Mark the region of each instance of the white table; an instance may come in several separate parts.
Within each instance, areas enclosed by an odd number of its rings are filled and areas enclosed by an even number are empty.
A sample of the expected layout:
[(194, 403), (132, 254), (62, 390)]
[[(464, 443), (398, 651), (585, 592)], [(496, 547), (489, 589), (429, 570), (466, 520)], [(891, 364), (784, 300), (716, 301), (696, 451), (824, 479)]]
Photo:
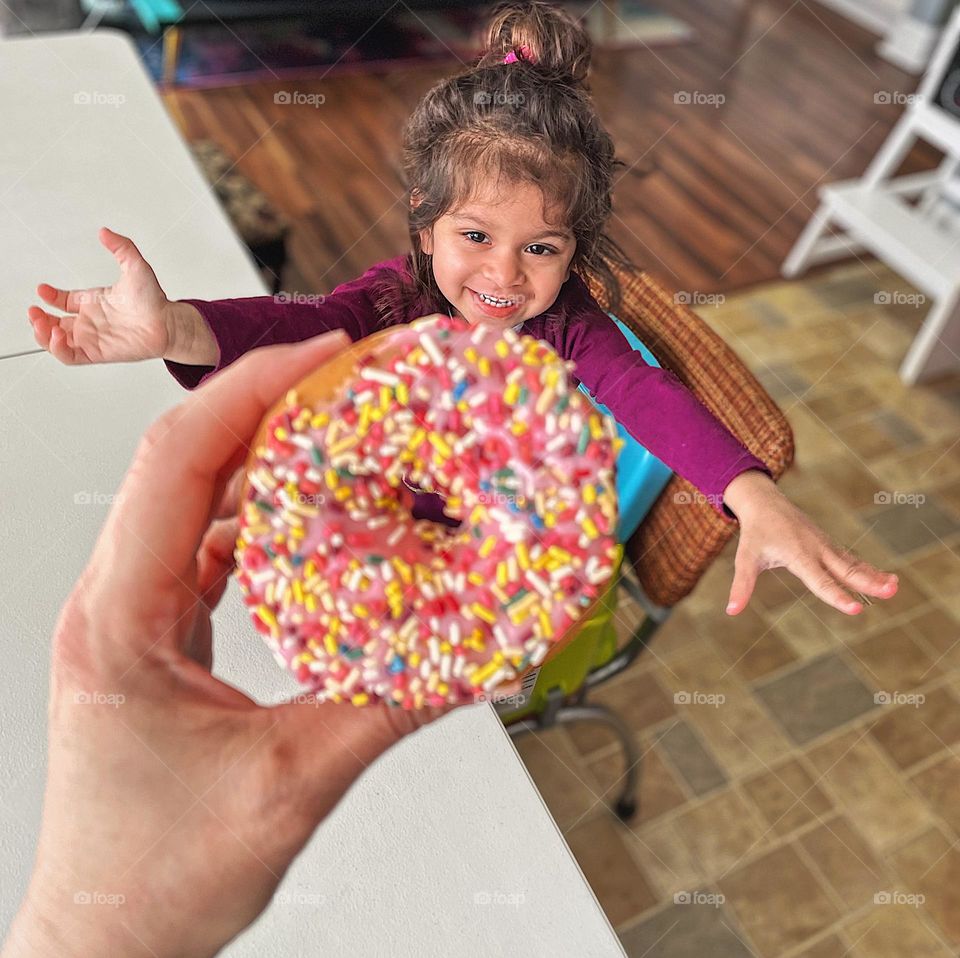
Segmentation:
[[(101, 223), (136, 236), (171, 297), (253, 295), (264, 292), (256, 271), (194, 168), (125, 37), (110, 32), (0, 41), (0, 114), (5, 124), (0, 149), (0, 305), (0, 417), (0, 495), (4, 504), (4, 549), (0, 555), (0, 661), (4, 662), (0, 709), (0, 936), (5, 934), (31, 870), (44, 780), (49, 639), (58, 611), (87, 558), (138, 439), (150, 421), (184, 394), (159, 363), (66, 369), (44, 353), (14, 355), (35, 348), (24, 314), (37, 281), (84, 286), (112, 282), (113, 262), (95, 241)], [(369, 769), (295, 862), (268, 911), (224, 953), (234, 958), (328, 954), (437, 956), (498, 954), (608, 956), (624, 952), (492, 709), (480, 705), (463, 709), (400, 745)], [(280, 701), (299, 687), (278, 668), (251, 626), (233, 584), (215, 617), (215, 673), (263, 703)], [(76, 89), (122, 93), (124, 108), (73, 108), (72, 95)]]
[(0, 287), (0, 357), (37, 349), (26, 314), (29, 304), (42, 305), (34, 290), (41, 281), (67, 289), (113, 284), (118, 276), (117, 264), (96, 236), (101, 225), (132, 237), (154, 269), (169, 298), (247, 296), (267, 293), (250, 257), (199, 171), (139, 61), (132, 43), (121, 33), (107, 30), (89, 34), (47, 34), (34, 38), (5, 40), (0, 58), (0, 215), (0, 265), (5, 281)]

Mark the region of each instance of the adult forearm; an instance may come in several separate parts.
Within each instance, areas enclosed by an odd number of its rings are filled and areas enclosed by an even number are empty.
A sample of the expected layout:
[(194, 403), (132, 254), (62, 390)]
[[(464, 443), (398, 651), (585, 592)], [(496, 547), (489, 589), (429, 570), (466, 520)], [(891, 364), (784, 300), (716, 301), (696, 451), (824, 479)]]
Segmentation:
[[(109, 915), (107, 921), (93, 914), (93, 908), (83, 909), (75, 901), (60, 905), (60, 910), (44, 907), (28, 895), (23, 902), (11, 926), (9, 934), (0, 951), (0, 958), (92, 958), (99, 955), (122, 952), (136, 945), (136, 939), (121, 928), (116, 915)], [(77, 921), (78, 916), (70, 913), (71, 908), (77, 912), (86, 912), (84, 921)]]

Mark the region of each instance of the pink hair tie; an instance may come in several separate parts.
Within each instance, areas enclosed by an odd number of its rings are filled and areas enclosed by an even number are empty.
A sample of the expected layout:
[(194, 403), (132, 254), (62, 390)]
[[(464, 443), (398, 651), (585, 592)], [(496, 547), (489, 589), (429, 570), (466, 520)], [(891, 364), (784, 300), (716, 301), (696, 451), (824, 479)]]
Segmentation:
[[(519, 49), (524, 59), (530, 62), (534, 62), (532, 52), (528, 46), (522, 44)], [(518, 62), (518, 58), (516, 55), (515, 51), (511, 50), (503, 59), (503, 64)]]

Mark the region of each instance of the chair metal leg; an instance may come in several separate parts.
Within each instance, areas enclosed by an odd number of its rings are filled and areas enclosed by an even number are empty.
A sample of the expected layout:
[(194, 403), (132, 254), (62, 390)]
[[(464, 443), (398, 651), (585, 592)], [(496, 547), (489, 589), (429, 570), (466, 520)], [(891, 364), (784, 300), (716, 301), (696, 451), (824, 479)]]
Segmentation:
[(646, 646), (659, 627), (669, 618), (673, 608), (658, 606), (651, 602), (640, 587), (627, 576), (622, 576), (619, 584), (647, 613), (626, 644), (607, 662), (588, 673), (582, 685), (567, 698), (560, 687), (551, 688), (547, 693), (544, 708), (536, 716), (504, 724), (512, 739), (528, 732), (547, 729), (558, 723), (568, 723), (578, 721), (594, 721), (604, 723), (616, 733), (624, 753), (625, 771), (621, 791), (613, 806), (615, 813), (624, 822), (630, 821), (636, 813), (638, 804), (637, 791), (640, 772), (640, 756), (633, 734), (616, 712), (603, 705), (587, 702), (587, 696), (590, 689), (608, 680), (626, 669)]
[(546, 720), (542, 718), (521, 720), (505, 727), (512, 739), (527, 732), (549, 728), (558, 723), (563, 724), (579, 721), (594, 721), (603, 723), (614, 730), (621, 744), (626, 768), (620, 793), (613, 805), (613, 810), (622, 821), (629, 822), (637, 812), (637, 792), (640, 770), (640, 757), (633, 734), (616, 712), (600, 704), (561, 705)]
[(594, 704), (568, 706), (560, 709), (555, 718), (561, 724), (577, 721), (595, 721), (603, 723), (614, 730), (620, 742), (625, 762), (625, 770), (619, 795), (612, 808), (622, 821), (629, 822), (636, 814), (638, 805), (637, 792), (639, 780), (641, 758), (633, 734), (617, 713), (603, 705)]
[(634, 631), (630, 638), (610, 661), (588, 673), (584, 683), (584, 689), (588, 689), (605, 682), (626, 669), (646, 647), (656, 632), (672, 613), (672, 607), (663, 607), (653, 604), (646, 596), (640, 586), (625, 576), (621, 578), (620, 585), (636, 602), (642, 606), (646, 614)]

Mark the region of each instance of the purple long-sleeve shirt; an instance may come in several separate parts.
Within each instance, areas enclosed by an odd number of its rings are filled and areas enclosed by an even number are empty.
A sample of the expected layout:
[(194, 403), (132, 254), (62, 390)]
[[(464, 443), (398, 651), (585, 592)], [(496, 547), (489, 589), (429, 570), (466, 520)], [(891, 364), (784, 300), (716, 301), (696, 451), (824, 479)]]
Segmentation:
[[(632, 349), (619, 327), (592, 297), (584, 281), (572, 272), (549, 310), (522, 323), (519, 332), (547, 341), (562, 358), (575, 361), (575, 373), (596, 401), (604, 404), (629, 433), (656, 457), (697, 487), (721, 514), (733, 515), (722, 503), (722, 493), (734, 476), (753, 468), (771, 475), (765, 464), (749, 452), (671, 372), (647, 364), (640, 353)], [(409, 257), (401, 256), (371, 266), (361, 277), (341, 285), (324, 297), (290, 297), (290, 303), (270, 296), (209, 301), (185, 299), (203, 315), (220, 349), (217, 366), (193, 366), (167, 361), (167, 368), (184, 387), (191, 390), (250, 350), (264, 345), (298, 342), (335, 329), (344, 329), (354, 342), (378, 330), (380, 317), (374, 304), (374, 288), (389, 269), (409, 274)], [(418, 494), (413, 515), (443, 522), (442, 500), (434, 494)], [(405, 316), (408, 323), (422, 314)]]

